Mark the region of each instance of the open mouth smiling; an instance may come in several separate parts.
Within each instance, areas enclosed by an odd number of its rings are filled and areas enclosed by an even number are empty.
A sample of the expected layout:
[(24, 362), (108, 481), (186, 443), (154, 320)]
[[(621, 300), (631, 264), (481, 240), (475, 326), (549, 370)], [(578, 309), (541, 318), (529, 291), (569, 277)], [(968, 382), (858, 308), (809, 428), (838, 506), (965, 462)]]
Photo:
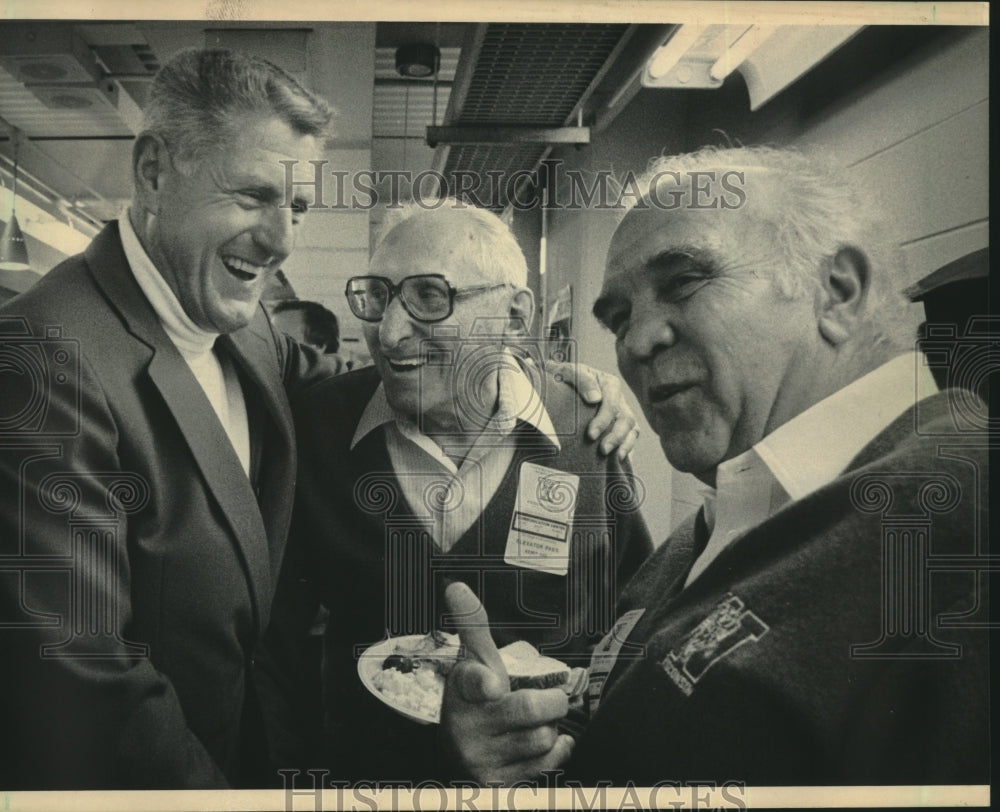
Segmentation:
[(424, 359), (418, 358), (408, 358), (390, 359), (386, 359), (392, 371), (403, 373), (416, 370), (423, 366), (426, 363)]
[(224, 265), (231, 275), (243, 282), (251, 282), (255, 280), (267, 269), (267, 265), (258, 265), (242, 258), (231, 256), (227, 256), (222, 259)]

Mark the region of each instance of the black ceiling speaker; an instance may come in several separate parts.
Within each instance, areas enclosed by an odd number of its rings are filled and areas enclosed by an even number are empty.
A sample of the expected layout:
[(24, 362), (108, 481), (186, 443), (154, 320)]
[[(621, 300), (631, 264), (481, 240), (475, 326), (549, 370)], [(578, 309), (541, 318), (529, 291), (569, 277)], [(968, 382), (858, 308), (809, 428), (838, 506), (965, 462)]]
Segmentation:
[(398, 47), (395, 54), (395, 63), (397, 72), (404, 77), (413, 78), (427, 78), (437, 74), (440, 64), (440, 51), (435, 45), (427, 43), (409, 43)]

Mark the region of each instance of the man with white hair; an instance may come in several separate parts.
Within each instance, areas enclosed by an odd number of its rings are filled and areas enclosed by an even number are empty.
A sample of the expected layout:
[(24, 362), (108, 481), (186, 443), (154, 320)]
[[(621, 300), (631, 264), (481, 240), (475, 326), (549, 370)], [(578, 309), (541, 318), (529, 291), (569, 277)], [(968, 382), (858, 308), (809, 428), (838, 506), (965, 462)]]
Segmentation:
[[(652, 549), (626, 461), (603, 455), (597, 441), (585, 431), (591, 412), (573, 390), (525, 360), (534, 308), (524, 257), (510, 229), (493, 213), (449, 200), (406, 208), (373, 253), (369, 275), (352, 277), (345, 288), (348, 304), (362, 327), (375, 365), (314, 386), (292, 403), (299, 439), (299, 481), (290, 542), (267, 639), (268, 663), (281, 693), (298, 705), (296, 721), (279, 723), (275, 749), (279, 767), (321, 766), (341, 780), (429, 779), (437, 774), (434, 729), (401, 718), (368, 694), (357, 675), (358, 653), (388, 636), (428, 633), (449, 626), (440, 593), (453, 580), (469, 582), (491, 611), (498, 641), (526, 640), (569, 665), (586, 666), (592, 645), (609, 630), (619, 589)], [(324, 650), (325, 747), (303, 742), (302, 733), (320, 714), (294, 679), (301, 674), (303, 637), (320, 601), (329, 611)]]
[(555, 728), (567, 705), (558, 691), (510, 691), (484, 634), (468, 636), (476, 656), (453, 671), (446, 693), (443, 724), (465, 771), (481, 781), (514, 781), (565, 764), (568, 778), (648, 785), (671, 780), (742, 781), (759, 784), (890, 784), (985, 783), (988, 779), (988, 655), (982, 614), (986, 605), (986, 438), (955, 420), (951, 407), (969, 393), (938, 390), (904, 316), (901, 270), (885, 229), (841, 176), (823, 173), (795, 152), (735, 148), (662, 159), (648, 171), (643, 199), (626, 214), (613, 236), (595, 316), (615, 335), (618, 363), (674, 467), (693, 474), (706, 486), (705, 503), (652, 556), (622, 595), (615, 629), (597, 647), (591, 664), (588, 727), (576, 743)]

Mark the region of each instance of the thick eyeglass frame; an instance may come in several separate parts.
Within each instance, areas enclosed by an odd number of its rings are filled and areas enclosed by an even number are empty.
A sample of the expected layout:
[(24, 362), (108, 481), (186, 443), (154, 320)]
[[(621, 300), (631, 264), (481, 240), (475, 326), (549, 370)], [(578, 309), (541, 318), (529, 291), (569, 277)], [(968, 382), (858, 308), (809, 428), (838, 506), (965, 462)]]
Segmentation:
[[(349, 308), (354, 316), (369, 323), (380, 322), (393, 299), (398, 297), (406, 313), (412, 318), (423, 323), (437, 323), (450, 317), (454, 311), (455, 297), (503, 287), (509, 287), (509, 283), (499, 283), (456, 289), (443, 274), (433, 273), (412, 275), (402, 279), (398, 285), (385, 277), (374, 275), (362, 275), (351, 277), (345, 287), (345, 296), (348, 300)], [(402, 294), (402, 286), (413, 279), (434, 279), (442, 281), (446, 286), (448, 294), (448, 311), (440, 317), (428, 318), (420, 316), (412, 311), (410, 305)], [(388, 294), (381, 314), (374, 318), (361, 315), (356, 312), (351, 298), (352, 294), (351, 287), (354, 282), (373, 280), (383, 283), (386, 287)]]

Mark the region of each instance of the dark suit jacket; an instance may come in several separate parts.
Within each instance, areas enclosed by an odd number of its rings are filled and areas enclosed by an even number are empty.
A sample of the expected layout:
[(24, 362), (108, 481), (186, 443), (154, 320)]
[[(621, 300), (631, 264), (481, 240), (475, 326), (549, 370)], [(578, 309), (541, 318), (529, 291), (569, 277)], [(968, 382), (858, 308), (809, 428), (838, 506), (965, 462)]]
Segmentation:
[(0, 681), (8, 753), (0, 760), (11, 772), (0, 785), (32, 788), (143, 787), (218, 787), (239, 781), (240, 729), (252, 652), (267, 619), (289, 519), (295, 480), (295, 456), (290, 415), (283, 384), (293, 386), (308, 356), (273, 330), (262, 309), (250, 325), (220, 340), (239, 371), (251, 423), (252, 469), (249, 480), (204, 393), (135, 282), (122, 249), (116, 223), (107, 227), (84, 253), (57, 266), (26, 293), (0, 308), (0, 644), (4, 653)]

